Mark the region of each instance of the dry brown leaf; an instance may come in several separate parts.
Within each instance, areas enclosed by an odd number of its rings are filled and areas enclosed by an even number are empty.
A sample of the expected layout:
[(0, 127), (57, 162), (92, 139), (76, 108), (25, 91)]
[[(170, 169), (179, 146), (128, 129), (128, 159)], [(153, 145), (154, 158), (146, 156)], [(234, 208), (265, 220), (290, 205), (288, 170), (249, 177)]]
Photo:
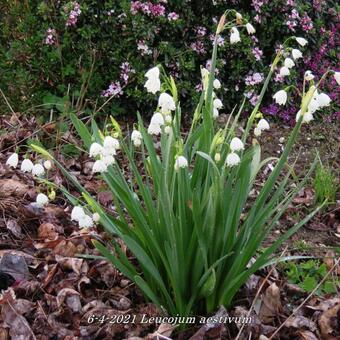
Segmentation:
[(78, 258), (70, 257), (65, 257), (58, 255), (56, 255), (56, 261), (63, 267), (67, 269), (72, 270), (78, 275), (87, 273), (89, 268), (87, 262), (82, 259)]
[(318, 340), (318, 339), (315, 335), (315, 334), (310, 331), (306, 330), (308, 331), (304, 331), (298, 332), (299, 335), (301, 340)]
[(58, 243), (54, 249), (54, 253), (65, 257), (73, 257), (75, 254), (77, 250), (76, 246), (70, 241), (64, 240), (59, 243)]
[(11, 275), (17, 280), (24, 280), (28, 278), (29, 274), (29, 272), (27, 264), (24, 257), (22, 256), (10, 253), (5, 253), (1, 259), (0, 264), (0, 270)]
[(1, 327), (0, 328), (0, 340), (9, 340), (9, 338), (8, 329)]
[(289, 328), (290, 327), (296, 328), (297, 329), (306, 328), (312, 331), (315, 331), (317, 328), (315, 323), (311, 320), (303, 316), (299, 315), (298, 315), (288, 319), (285, 324), (285, 327)]
[(9, 334), (12, 339), (23, 339), (27, 340), (36, 339), (25, 317), (19, 314), (15, 309), (13, 305), (9, 303), (5, 303), (2, 307), (2, 318), (5, 323), (9, 328)]
[(259, 316), (261, 320), (265, 323), (270, 323), (273, 319), (278, 313), (281, 308), (280, 290), (276, 283), (272, 283), (266, 290), (264, 294), (263, 294), (261, 307), (259, 312)]
[(21, 239), (25, 236), (22, 233), (21, 227), (20, 226), (17, 221), (18, 220), (12, 219), (6, 221), (6, 225), (7, 229), (11, 231), (14, 236), (20, 239)]
[(65, 302), (68, 307), (74, 312), (76, 313), (80, 312), (81, 308), (82, 308), (80, 300), (80, 295), (78, 292), (73, 289), (69, 288), (63, 288), (62, 290), (58, 292), (57, 297), (57, 301), (58, 307), (61, 307), (64, 302)]
[(339, 339), (340, 335), (340, 304), (338, 304), (323, 313), (320, 315), (318, 322), (321, 331), (321, 335), (323, 340), (335, 340)]
[(13, 196), (17, 196), (21, 198), (25, 196), (29, 189), (29, 186), (26, 184), (14, 179), (0, 179), (0, 193), (6, 197)]
[(147, 338), (148, 339), (156, 339), (160, 338), (164, 339), (164, 337), (169, 338), (173, 331), (177, 326), (177, 325), (165, 323), (162, 323), (154, 333), (150, 334)]
[(43, 239), (56, 240), (58, 237), (58, 232), (56, 232), (56, 228), (54, 224), (50, 223), (44, 223), (40, 225), (38, 229), (38, 237)]

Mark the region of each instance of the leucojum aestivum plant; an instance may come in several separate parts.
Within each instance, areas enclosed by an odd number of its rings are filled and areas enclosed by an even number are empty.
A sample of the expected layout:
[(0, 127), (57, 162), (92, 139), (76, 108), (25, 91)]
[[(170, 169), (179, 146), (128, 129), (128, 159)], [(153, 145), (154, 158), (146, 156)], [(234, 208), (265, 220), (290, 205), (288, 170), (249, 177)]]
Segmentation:
[[(110, 244), (104, 244), (97, 240), (92, 241), (101, 254), (140, 288), (144, 295), (166, 313), (173, 315), (187, 316), (213, 312), (221, 305), (230, 306), (235, 295), (252, 273), (276, 260), (276, 249), (314, 215), (314, 211), (282, 235), (270, 246), (258, 253), (259, 248), (311, 174), (316, 164), (316, 159), (307, 174), (303, 174), (295, 187), (290, 186), (291, 167), (287, 166), (287, 160), (302, 125), (311, 121), (316, 110), (328, 105), (330, 101), (327, 95), (319, 92), (320, 82), (315, 83), (310, 74), (305, 76), (300, 110), (297, 114), (297, 120), (280, 158), (276, 159), (275, 166), (255, 199), (248, 200), (257, 176), (269, 161), (273, 163), (273, 158), (261, 160), (261, 147), (258, 138), (270, 126), (258, 110), (273, 73), (279, 66), (281, 75), (286, 76), (302, 56), (302, 52), (296, 47), (307, 44), (306, 39), (294, 37), (287, 40), (274, 59), (256, 105), (250, 115), (241, 138), (236, 137), (237, 122), (242, 110), (242, 104), (231, 125), (229, 121), (223, 129), (217, 129), (215, 119), (223, 105), (217, 94), (221, 84), (215, 77), (215, 66), (218, 49), (217, 39), (224, 32), (230, 32), (230, 44), (236, 44), (240, 39), (239, 29), (245, 28), (248, 34), (253, 34), (254, 27), (234, 11), (227, 11), (221, 18), (217, 28), (210, 70), (202, 69), (203, 90), (198, 104), (193, 114), (191, 127), (187, 133), (181, 127), (182, 116), (175, 81), (166, 75), (162, 67), (156, 65), (146, 73), (146, 91), (159, 95), (157, 108), (147, 129), (140, 116), (131, 136), (124, 136), (117, 122), (113, 118), (110, 130), (100, 131), (94, 119), (90, 130), (73, 112), (69, 113), (73, 124), (94, 162), (93, 171), (103, 178), (113, 195), (115, 214), (107, 212), (51, 154), (37, 145), (32, 145), (33, 149), (56, 165), (81, 193), (80, 198), (75, 198), (62, 188), (74, 206), (71, 218), (79, 223), (80, 227), (90, 228), (98, 222), (112, 238)], [(275, 94), (274, 99), (280, 104), (286, 104), (288, 91), (294, 90), (294, 86), (289, 86)], [(119, 237), (138, 261), (138, 266), (133, 265), (117, 241)], [(119, 153), (129, 163), (129, 172), (123, 169), (115, 156)], [(38, 204), (46, 205), (46, 197), (40, 197)], [(155, 139), (160, 141), (158, 150)], [(339, 73), (334, 73), (335, 77), (339, 80)]]

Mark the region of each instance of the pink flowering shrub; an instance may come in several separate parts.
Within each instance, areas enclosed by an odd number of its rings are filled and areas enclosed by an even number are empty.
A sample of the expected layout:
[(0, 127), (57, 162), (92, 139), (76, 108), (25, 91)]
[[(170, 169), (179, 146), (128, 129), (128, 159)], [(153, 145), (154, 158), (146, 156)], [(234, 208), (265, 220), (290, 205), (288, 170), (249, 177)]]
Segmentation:
[[(0, 66), (5, 90), (19, 111), (34, 104), (40, 104), (41, 98), (51, 94), (63, 97), (70, 87), (73, 96), (77, 96), (85, 80), (92, 71), (86, 94), (88, 106), (98, 99), (104, 101), (114, 96), (105, 110), (115, 112), (118, 106), (122, 113), (135, 113), (137, 108), (143, 114), (151, 113), (151, 107), (143, 92), (143, 71), (158, 62), (177, 80), (182, 107), (189, 109), (202, 86), (199, 74), (200, 66), (210, 68), (209, 51), (211, 50), (218, 17), (228, 7), (232, 7), (250, 19), (257, 32), (250, 35), (241, 32), (241, 41), (233, 45), (228, 44), (230, 32), (224, 32), (218, 39), (219, 52), (217, 60), (216, 74), (222, 83), (222, 96), (226, 113), (233, 107), (236, 99), (242, 94), (247, 98), (246, 105), (250, 110), (257, 100), (263, 81), (263, 73), (280, 41), (291, 35), (302, 36), (309, 41), (298, 67), (285, 80), (277, 71), (272, 79), (278, 88), (301, 77), (296, 70), (311, 70), (317, 78), (328, 67), (337, 68), (336, 46), (339, 40), (338, 33), (339, 6), (336, 1), (313, 0), (308, 2), (300, 0), (252, 0), (248, 2), (237, 0), (194, 1), (154, 0), (121, 1), (109, 0), (58, 1), (42, 0), (38, 4), (24, 5), (24, 1), (2, 6), (5, 20), (0, 21), (0, 31), (4, 32), (0, 44)], [(272, 94), (267, 94), (262, 111), (290, 122), (294, 120), (294, 108), (293, 100), (288, 110), (273, 104)], [(333, 87), (330, 94), (333, 99), (337, 97)]]

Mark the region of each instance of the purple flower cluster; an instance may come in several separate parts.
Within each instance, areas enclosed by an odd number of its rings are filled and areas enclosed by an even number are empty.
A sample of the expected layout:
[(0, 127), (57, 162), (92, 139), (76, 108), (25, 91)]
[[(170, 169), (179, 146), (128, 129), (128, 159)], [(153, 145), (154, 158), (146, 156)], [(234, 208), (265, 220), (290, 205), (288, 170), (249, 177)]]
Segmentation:
[(153, 4), (149, 2), (144, 3), (140, 1), (131, 1), (131, 7), (130, 9), (132, 14), (135, 15), (139, 13), (142, 13), (149, 16), (157, 17), (164, 16), (165, 14), (165, 8), (163, 5), (159, 4)]
[(286, 22), (286, 24), (291, 31), (295, 32), (299, 24), (304, 31), (307, 32), (313, 29), (313, 23), (311, 19), (306, 12), (302, 17), (301, 17), (296, 9), (292, 9), (291, 13), (288, 15), (288, 19)]
[(313, 23), (310, 17), (305, 13), (303, 17), (301, 18), (300, 23), (303, 30), (307, 32), (313, 29)]
[(264, 79), (264, 77), (262, 73), (261, 73), (255, 72), (257, 73), (252, 73), (246, 76), (245, 80), (245, 84), (248, 86), (253, 86), (261, 83)]
[(169, 21), (175, 21), (179, 19), (179, 15), (178, 14), (174, 12), (170, 12), (167, 17)]
[(67, 16), (66, 26), (69, 27), (74, 26), (77, 24), (78, 18), (81, 13), (81, 9), (79, 4), (77, 2), (73, 1), (72, 1), (68, 3), (63, 7), (64, 12)]
[(261, 7), (269, 2), (267, 1), (269, 0), (252, 0), (252, 6), (254, 7), (255, 11), (260, 13), (261, 11)]
[(123, 62), (120, 66), (121, 71), (120, 74), (120, 78), (124, 83), (126, 85), (129, 79), (131, 73), (135, 73), (135, 71), (131, 66), (129, 62)]
[(117, 82), (112, 82), (108, 88), (108, 89), (102, 92), (102, 97), (109, 97), (113, 96), (118, 97), (122, 95), (123, 94), (122, 87), (119, 81), (115, 81)]
[(137, 50), (140, 51), (140, 52), (142, 56), (147, 55), (151, 55), (152, 53), (152, 51), (145, 42), (144, 40), (141, 40), (137, 42)]
[(51, 28), (48, 28), (45, 35), (44, 43), (47, 45), (55, 45), (57, 40), (56, 39), (56, 30)]
[(252, 53), (257, 61), (261, 60), (262, 56), (263, 56), (263, 52), (260, 48), (256, 47), (252, 49)]
[(198, 38), (201, 38), (206, 36), (207, 32), (207, 28), (206, 28), (202, 26), (198, 26), (195, 30), (195, 32)]
[(201, 41), (197, 41), (192, 43), (191, 44), (190, 46), (193, 51), (194, 51), (198, 54), (205, 54), (206, 52), (204, 45), (205, 44)]

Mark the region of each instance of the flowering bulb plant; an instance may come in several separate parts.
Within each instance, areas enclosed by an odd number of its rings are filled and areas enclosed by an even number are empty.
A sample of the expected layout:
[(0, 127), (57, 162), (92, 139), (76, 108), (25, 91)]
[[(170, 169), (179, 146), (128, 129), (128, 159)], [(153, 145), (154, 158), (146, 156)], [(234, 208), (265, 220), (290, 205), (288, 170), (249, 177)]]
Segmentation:
[[(101, 132), (93, 119), (91, 133), (86, 125), (71, 112), (70, 116), (74, 125), (94, 161), (93, 171), (103, 178), (112, 192), (115, 206), (115, 214), (107, 212), (50, 153), (38, 146), (32, 145), (33, 149), (54, 162), (83, 195), (77, 200), (63, 188), (67, 196), (75, 206), (71, 218), (78, 222), (80, 227), (90, 227), (99, 222), (112, 237), (112, 243), (104, 244), (94, 239), (93, 244), (117, 268), (140, 288), (145, 295), (162, 310), (172, 315), (179, 314), (183, 316), (214, 311), (220, 305), (229, 306), (237, 292), (251, 274), (275, 260), (275, 250), (314, 215), (314, 211), (281, 236), (270, 246), (259, 254), (258, 249), (296, 195), (306, 182), (316, 164), (316, 159), (309, 171), (294, 188), (288, 187), (292, 168), (286, 166), (288, 157), (306, 115), (311, 112), (311, 104), (320, 99), (317, 90), (319, 85), (308, 81), (303, 92), (298, 120), (280, 158), (255, 199), (249, 200), (256, 177), (263, 167), (274, 158), (261, 160), (261, 146), (255, 137), (269, 129), (269, 124), (261, 115), (258, 110), (276, 66), (291, 67), (293, 62), (284, 61), (292, 51), (289, 43), (302, 43), (294, 37), (286, 41), (275, 57), (256, 104), (249, 118), (242, 136), (236, 137), (237, 120), (242, 111), (242, 104), (232, 124), (228, 122), (223, 129), (217, 129), (214, 120), (223, 104), (217, 96), (221, 83), (214, 77), (218, 46), (217, 41), (223, 32), (230, 33), (230, 43), (237, 43), (239, 31), (251, 31), (245, 22), (237, 23), (240, 14), (228, 10), (222, 17), (217, 28), (210, 71), (202, 69), (202, 90), (199, 102), (194, 112), (190, 130), (185, 134), (181, 127), (182, 116), (176, 86), (173, 78), (166, 75), (162, 67), (156, 66), (146, 73), (146, 91), (159, 95), (157, 108), (147, 129), (138, 113), (138, 126), (134, 127), (131, 137), (124, 136), (117, 122), (112, 118), (113, 132)], [(138, 267), (134, 266), (116, 239), (121, 239), (137, 260)], [(131, 173), (127, 175), (116, 157), (120, 152), (128, 162)], [(274, 97), (281, 102), (285, 102), (285, 94), (279, 93)], [(143, 167), (137, 166), (141, 160)]]

